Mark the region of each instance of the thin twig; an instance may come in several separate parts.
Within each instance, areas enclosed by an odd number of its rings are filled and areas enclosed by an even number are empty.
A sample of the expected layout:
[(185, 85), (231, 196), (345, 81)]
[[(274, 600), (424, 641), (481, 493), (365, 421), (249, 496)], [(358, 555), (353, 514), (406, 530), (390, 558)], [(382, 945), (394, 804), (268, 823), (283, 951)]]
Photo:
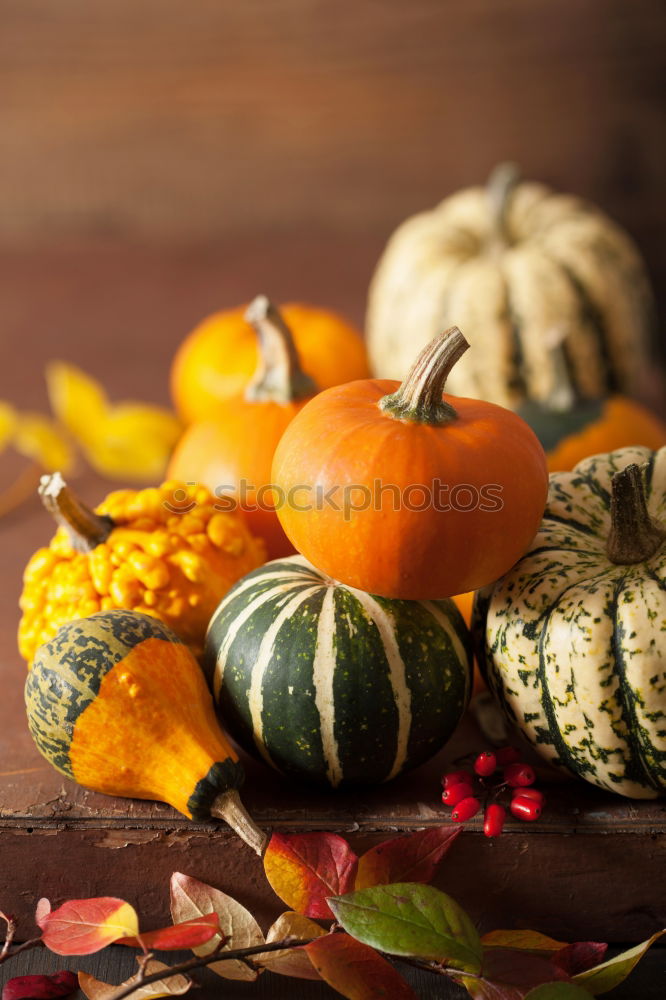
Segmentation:
[(1, 963), (10, 959), (24, 951), (30, 950), (37, 947), (43, 947), (43, 942), (41, 938), (33, 938), (15, 947), (10, 952), (9, 950), (5, 951), (3, 946), (3, 952), (0, 958), (0, 963)]
[(288, 938), (281, 941), (263, 944), (241, 949), (223, 951), (220, 947), (206, 956), (198, 956), (144, 977), (141, 981), (137, 980), (112, 996), (109, 1000), (121, 1000), (130, 995), (136, 990), (151, 983), (167, 979), (176, 975), (188, 973), (194, 969), (204, 967), (219, 961), (236, 960), (243, 961), (250, 956), (275, 951), (304, 946), (316, 939), (298, 939)]
[(13, 941), (16, 931), (16, 922), (13, 917), (0, 911), (0, 919), (4, 920), (7, 925), (7, 930), (4, 943), (0, 952), (0, 962), (4, 961), (5, 958)]

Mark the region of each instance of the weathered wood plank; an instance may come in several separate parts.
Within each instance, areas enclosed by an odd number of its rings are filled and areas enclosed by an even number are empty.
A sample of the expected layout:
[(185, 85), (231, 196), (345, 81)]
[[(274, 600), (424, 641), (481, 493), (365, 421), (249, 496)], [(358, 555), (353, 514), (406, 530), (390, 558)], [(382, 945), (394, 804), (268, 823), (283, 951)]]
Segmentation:
[(495, 161), (508, 156), (521, 161), (527, 173), (596, 199), (626, 224), (656, 257), (665, 219), (663, 93), (664, 10), (658, 0), (548, 0), (537, 5), (527, 0), (416, 0), (356, 1), (352, 8), (317, 0), (180, 3), (176, 0), (64, 0), (5, 0), (0, 45), (1, 119), (4, 154), (0, 163), (0, 185), (4, 193), (2, 239), (59, 240), (65, 233), (156, 238), (206, 238), (272, 227), (312, 226), (384, 233), (408, 213), (432, 203), (458, 186), (483, 179)]

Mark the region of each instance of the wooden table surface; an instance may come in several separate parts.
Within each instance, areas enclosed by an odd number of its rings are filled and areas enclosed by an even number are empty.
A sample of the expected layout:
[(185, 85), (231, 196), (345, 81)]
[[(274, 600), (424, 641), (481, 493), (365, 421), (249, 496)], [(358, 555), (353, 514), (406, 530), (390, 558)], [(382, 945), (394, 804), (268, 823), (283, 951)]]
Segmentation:
[[(187, 329), (205, 313), (265, 291), (278, 300), (297, 297), (330, 304), (360, 323), (367, 280), (379, 249), (376, 240), (296, 235), (168, 252), (146, 248), (79, 246), (67, 250), (0, 254), (1, 347), (0, 396), (22, 407), (45, 408), (41, 369), (48, 358), (66, 358), (102, 378), (113, 395), (167, 402), (166, 375), (172, 351)], [(168, 878), (173, 870), (181, 870), (234, 894), (266, 923), (280, 911), (280, 903), (265, 884), (259, 860), (224, 827), (190, 823), (165, 805), (108, 798), (81, 789), (52, 770), (33, 748), (24, 720), (22, 694), (25, 669), (14, 647), (21, 571), (31, 552), (51, 536), (51, 525), (35, 499), (0, 522), (0, 666), (3, 688), (0, 704), (0, 868), (3, 874), (0, 908), (15, 911), (29, 934), (36, 898), (47, 894), (55, 905), (67, 897), (110, 894), (128, 898), (150, 927), (168, 919)], [(575, 783), (559, 783), (548, 790), (548, 807), (541, 822), (532, 826), (512, 822), (498, 842), (483, 838), (478, 820), (472, 821), (442, 868), (438, 883), (469, 908), (481, 927), (528, 926), (570, 940), (581, 937), (618, 942), (641, 940), (666, 923), (666, 805), (662, 802), (630, 802)], [(445, 813), (438, 801), (438, 775), (449, 760), (479, 739), (470, 723), (434, 762), (388, 786), (359, 795), (314, 793), (292, 786), (250, 761), (244, 799), (260, 824), (280, 830), (335, 830), (347, 834), (358, 849), (386, 838), (393, 832), (441, 823)], [(88, 473), (76, 482), (85, 499), (95, 503), (110, 486)], [(4, 485), (16, 469), (5, 456), (0, 467)], [(274, 993), (258, 991), (251, 996), (288, 996), (276, 986)], [(299, 987), (299, 996), (326, 996), (325, 991), (307, 993)]]

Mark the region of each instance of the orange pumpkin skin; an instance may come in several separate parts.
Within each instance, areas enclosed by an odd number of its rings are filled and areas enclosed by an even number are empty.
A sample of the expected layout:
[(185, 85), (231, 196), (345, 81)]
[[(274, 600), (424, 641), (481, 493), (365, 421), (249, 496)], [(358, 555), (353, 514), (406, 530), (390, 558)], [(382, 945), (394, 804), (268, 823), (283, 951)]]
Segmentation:
[[(478, 400), (446, 396), (442, 398), (457, 411), (457, 418), (441, 427), (397, 418), (378, 408), (381, 399), (399, 389), (399, 383), (387, 380), (364, 380), (327, 390), (310, 401), (285, 431), (273, 462), (273, 482), (287, 497), (291, 490), (301, 508), (310, 497), (332, 495), (339, 505), (314, 502), (317, 509), (303, 510), (288, 502), (279, 506), (279, 519), (293, 545), (318, 568), (344, 583), (388, 598), (435, 599), (473, 590), (499, 579), (524, 552), (538, 529), (547, 497), (548, 479), (545, 454), (535, 434), (519, 416), (498, 406)], [(479, 498), (488, 496), (488, 487), (497, 487), (484, 504), (492, 509), (449, 510), (392, 508), (393, 501), (385, 491), (383, 503), (370, 502), (364, 510), (343, 509), (344, 486), (356, 503), (368, 499), (355, 485), (376, 494), (380, 488), (396, 488), (398, 498), (412, 497), (412, 507), (423, 501), (422, 485), (436, 495), (438, 481), (450, 488), (471, 486)], [(466, 504), (471, 494), (459, 489), (457, 507)]]
[(551, 472), (572, 470), (579, 462), (592, 455), (613, 451), (624, 447), (643, 446), (655, 451), (666, 445), (666, 424), (636, 401), (622, 396), (614, 396), (605, 402), (599, 419), (591, 422), (579, 431), (563, 438), (548, 453), (548, 465)]
[[(174, 359), (171, 374), (171, 391), (174, 404), (181, 418), (187, 423), (212, 417), (222, 402), (242, 395), (257, 367), (258, 355), (256, 334), (245, 318), (246, 306), (214, 313), (197, 326), (181, 345)], [(312, 306), (291, 303), (281, 307), (282, 316), (292, 331), (296, 347), (305, 372), (313, 378), (318, 387), (325, 388), (368, 376), (369, 370), (365, 346), (358, 331), (334, 312)]]
[[(306, 401), (302, 400), (282, 404), (271, 402), (260, 403), (239, 400), (221, 405), (216, 419), (195, 423), (186, 429), (171, 458), (168, 474), (184, 481), (205, 484), (225, 511), (240, 508), (252, 534), (264, 539), (270, 560), (293, 554), (295, 550), (286, 535), (272, 506), (272, 495), (267, 488), (271, 482), (271, 470), (274, 453), (284, 431)], [(240, 490), (243, 481), (253, 489)]]

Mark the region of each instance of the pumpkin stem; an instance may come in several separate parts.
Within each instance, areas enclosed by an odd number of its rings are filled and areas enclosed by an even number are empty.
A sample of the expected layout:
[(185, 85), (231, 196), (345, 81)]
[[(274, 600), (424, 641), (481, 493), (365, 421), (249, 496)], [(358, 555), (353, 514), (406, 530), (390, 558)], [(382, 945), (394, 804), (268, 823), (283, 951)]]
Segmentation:
[(666, 537), (666, 533), (650, 516), (647, 508), (644, 479), (641, 469), (635, 462), (612, 476), (611, 511), (611, 530), (607, 544), (607, 555), (612, 562), (618, 564), (632, 564), (644, 561), (652, 557), (659, 548)]
[(66, 528), (74, 550), (81, 552), (89, 552), (107, 539), (114, 527), (114, 522), (107, 516), (97, 514), (81, 502), (70, 489), (59, 472), (42, 476), (38, 490), (44, 507), (54, 518), (58, 525)]
[(520, 171), (517, 165), (511, 162), (505, 162), (497, 165), (492, 172), (486, 186), (487, 197), (489, 202), (491, 219), (489, 246), (494, 249), (500, 249), (512, 244), (513, 240), (508, 228), (508, 211), (512, 195), (520, 179)]
[(259, 339), (259, 363), (256, 371), (245, 391), (245, 397), (248, 401), (257, 402), (268, 401), (286, 403), (314, 395), (318, 389), (313, 379), (302, 370), (292, 334), (276, 306), (264, 295), (259, 295), (250, 304), (245, 315), (246, 320), (254, 327)]
[(247, 812), (241, 801), (237, 789), (230, 789), (216, 797), (211, 806), (211, 816), (225, 821), (258, 855), (262, 856), (267, 845), (268, 836), (254, 821)]
[(431, 340), (418, 356), (406, 378), (394, 393), (385, 396), (378, 402), (381, 409), (393, 418), (437, 426), (451, 422), (457, 418), (457, 411), (442, 398), (445, 384), (451, 370), (470, 346), (458, 327), (451, 327)]

